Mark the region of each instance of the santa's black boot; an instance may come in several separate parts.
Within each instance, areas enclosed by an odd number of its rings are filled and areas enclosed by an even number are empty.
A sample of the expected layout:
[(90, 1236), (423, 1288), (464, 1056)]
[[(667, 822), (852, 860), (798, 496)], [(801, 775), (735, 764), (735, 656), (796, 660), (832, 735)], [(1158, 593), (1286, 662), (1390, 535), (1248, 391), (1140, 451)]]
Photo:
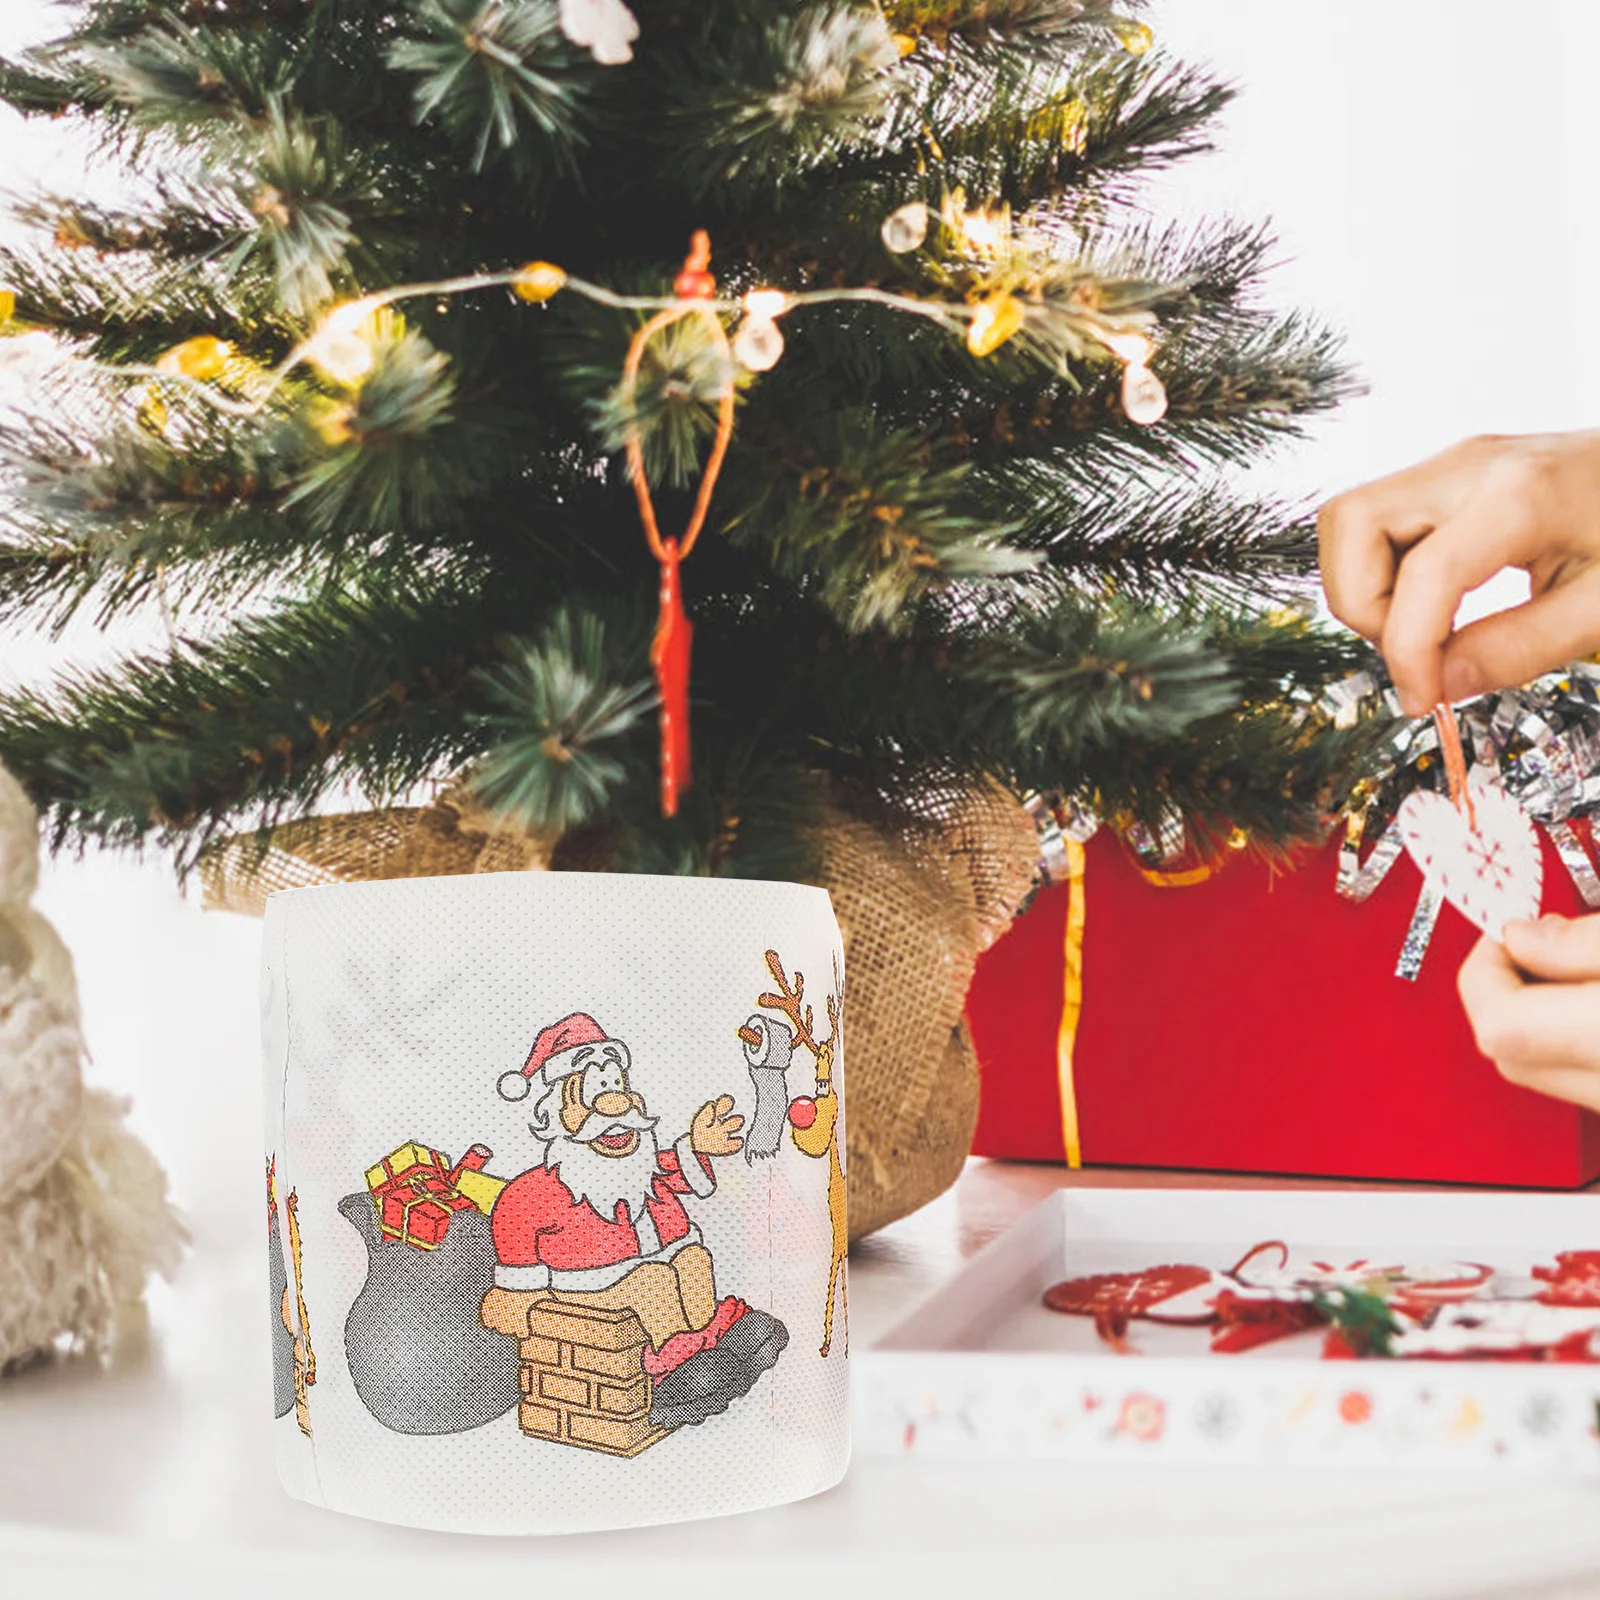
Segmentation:
[(773, 1367), (790, 1339), (786, 1326), (769, 1314), (751, 1309), (739, 1316), (713, 1348), (699, 1352), (653, 1385), (650, 1422), (665, 1428), (696, 1425), (726, 1409), (735, 1400), (748, 1393), (762, 1373)]

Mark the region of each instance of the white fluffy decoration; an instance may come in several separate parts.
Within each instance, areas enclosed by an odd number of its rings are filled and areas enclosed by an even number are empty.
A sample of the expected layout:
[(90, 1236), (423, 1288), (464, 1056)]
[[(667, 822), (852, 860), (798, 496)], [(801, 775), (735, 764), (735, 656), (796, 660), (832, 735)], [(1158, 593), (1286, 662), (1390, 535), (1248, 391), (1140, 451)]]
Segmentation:
[(185, 1231), (168, 1201), (166, 1176), (151, 1152), (125, 1127), (126, 1102), (84, 1087), (76, 986), (70, 956), (50, 925), (27, 905), (39, 878), (37, 817), (19, 785), (0, 768), (0, 1238), (0, 1375), (52, 1353), (107, 1353), (121, 1328), (142, 1318), (142, 1293), (152, 1270), (171, 1275), (183, 1247)]

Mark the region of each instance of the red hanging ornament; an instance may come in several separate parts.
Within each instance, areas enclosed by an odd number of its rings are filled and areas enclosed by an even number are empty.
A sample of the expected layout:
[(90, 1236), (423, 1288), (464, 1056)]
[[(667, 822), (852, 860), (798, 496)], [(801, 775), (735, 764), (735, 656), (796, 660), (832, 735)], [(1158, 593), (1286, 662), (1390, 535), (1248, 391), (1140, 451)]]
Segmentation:
[(705, 230), (698, 230), (692, 235), (690, 249), (683, 266), (674, 281), (674, 293), (681, 299), (711, 299), (715, 293), (715, 280), (709, 269), (711, 251), (709, 235)]
[[(715, 296), (715, 282), (707, 270), (711, 243), (703, 229), (692, 236), (690, 252), (675, 282), (675, 293), (692, 303), (662, 310), (639, 327), (630, 344), (623, 370), (622, 395), (628, 418), (626, 454), (646, 541), (661, 570), (660, 609), (650, 655), (660, 702), (661, 770), (661, 804), (663, 816), (676, 816), (679, 797), (691, 782), (689, 704), (692, 627), (683, 605), (679, 568), (692, 551), (705, 522), (714, 488), (730, 443), (734, 416), (733, 364), (721, 318), (707, 302)], [(636, 384), (645, 346), (659, 331), (688, 316), (703, 316), (725, 359), (729, 373), (728, 384), (719, 399), (718, 428), (689, 520), (681, 539), (662, 539), (649, 487), (634, 407)]]
[(693, 630), (683, 606), (680, 579), (681, 557), (677, 540), (666, 540), (660, 562), (660, 610), (650, 655), (660, 702), (661, 759), (660, 764), (661, 805), (664, 816), (676, 815), (679, 794), (691, 786), (688, 696)]

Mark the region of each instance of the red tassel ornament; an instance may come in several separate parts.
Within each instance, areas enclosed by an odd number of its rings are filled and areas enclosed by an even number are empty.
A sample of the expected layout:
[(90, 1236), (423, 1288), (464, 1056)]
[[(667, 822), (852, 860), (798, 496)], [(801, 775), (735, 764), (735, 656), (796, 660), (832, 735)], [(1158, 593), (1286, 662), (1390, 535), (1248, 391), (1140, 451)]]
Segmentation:
[(704, 316), (732, 371), (732, 360), (725, 329), (716, 310), (709, 303), (716, 286), (707, 269), (710, 257), (709, 239), (702, 229), (695, 234), (676, 289), (691, 302), (660, 311), (641, 326), (631, 341), (623, 369), (622, 395), (629, 419), (625, 451), (647, 543), (660, 568), (660, 610), (650, 656), (660, 701), (661, 768), (661, 806), (664, 817), (677, 815), (679, 797), (691, 785), (689, 689), (693, 629), (683, 605), (680, 570), (701, 533), (731, 438), (734, 416), (734, 392), (731, 381), (719, 400), (718, 427), (690, 518), (681, 539), (662, 539), (644, 465), (642, 442), (634, 418), (634, 396), (644, 348), (659, 331), (688, 316)]

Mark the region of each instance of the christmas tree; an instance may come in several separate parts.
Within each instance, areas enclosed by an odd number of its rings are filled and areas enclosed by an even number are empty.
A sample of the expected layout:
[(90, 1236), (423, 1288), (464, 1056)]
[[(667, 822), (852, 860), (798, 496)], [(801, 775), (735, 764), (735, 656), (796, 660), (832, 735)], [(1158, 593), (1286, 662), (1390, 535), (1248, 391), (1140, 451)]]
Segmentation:
[[(1139, 176), (1204, 150), (1230, 89), (1162, 56), (1131, 0), (481, 0), (89, 0), (60, 39), (0, 68), (0, 96), (24, 114), (78, 119), (128, 176), (119, 208), (60, 194), (17, 203), (28, 237), (0, 252), (0, 358), (19, 397), (3, 421), (0, 616), (37, 623), (162, 607), (171, 645), (0, 698), (0, 754), (65, 838), (171, 845), (188, 862), (221, 834), (309, 813), (352, 790), (375, 806), (454, 777), (488, 808), (538, 832), (597, 841), (606, 864), (633, 870), (797, 873), (823, 794), (878, 808), (981, 780), (1079, 795), (1101, 813), (1155, 825), (1176, 814), (1274, 842), (1308, 831), (1340, 795), (1350, 748), (1308, 708), (1349, 659), (1297, 606), (1314, 564), (1313, 534), (1297, 509), (1230, 490), (1221, 479), (1338, 401), (1350, 383), (1331, 334), (1256, 298), (1272, 240), (1258, 225), (1160, 226), (1140, 208)], [(694, 651), (672, 605), (657, 611), (664, 578), (680, 583)]]

